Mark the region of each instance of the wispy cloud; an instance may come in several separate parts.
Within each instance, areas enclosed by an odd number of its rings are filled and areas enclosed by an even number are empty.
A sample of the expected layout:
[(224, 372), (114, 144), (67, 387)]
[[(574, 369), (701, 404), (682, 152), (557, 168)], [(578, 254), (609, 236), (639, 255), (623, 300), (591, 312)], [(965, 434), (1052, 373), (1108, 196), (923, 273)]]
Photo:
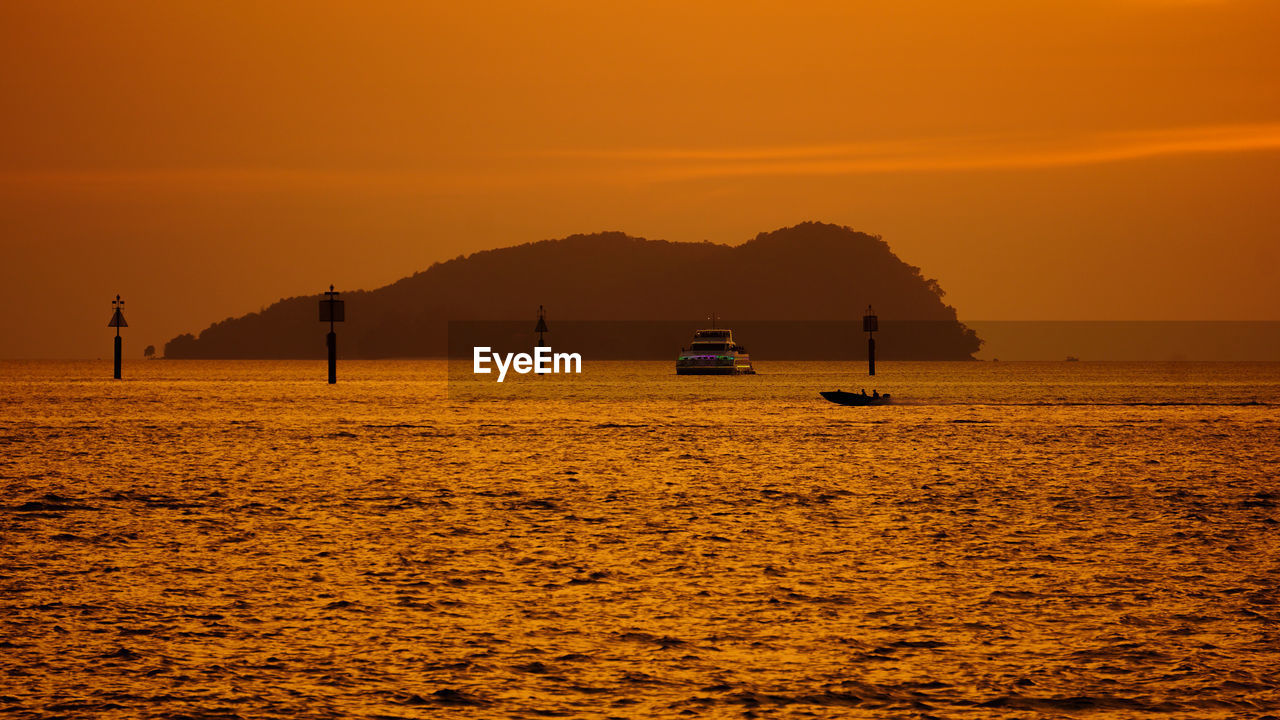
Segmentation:
[(551, 155), (611, 165), (619, 172), (654, 180), (725, 176), (808, 175), (850, 175), (911, 172), (935, 172), (1045, 168), (1088, 165), (1175, 155), (1269, 151), (1280, 149), (1280, 123), (1199, 127), (1047, 138), (992, 136), (898, 140), (872, 143), (728, 148), (659, 148), (611, 150), (564, 150)]
[(588, 183), (656, 183), (724, 177), (824, 176), (1017, 170), (1092, 165), (1170, 156), (1280, 151), (1280, 122), (1182, 128), (1069, 136), (1020, 136), (996, 135), (905, 139), (852, 143), (734, 147), (642, 147), (603, 149), (573, 148), (455, 159), (446, 167), (415, 169), (348, 169), (257, 167), (126, 169), (70, 169), (0, 172), (0, 187), (112, 188), (116, 190), (170, 188), (178, 190), (264, 192), (276, 190), (429, 194), (445, 195)]

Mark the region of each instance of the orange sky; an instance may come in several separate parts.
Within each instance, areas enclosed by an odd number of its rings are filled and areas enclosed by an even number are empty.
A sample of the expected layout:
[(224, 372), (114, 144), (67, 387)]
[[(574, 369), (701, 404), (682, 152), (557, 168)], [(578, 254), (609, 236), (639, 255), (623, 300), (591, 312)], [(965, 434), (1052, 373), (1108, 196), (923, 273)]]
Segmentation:
[(447, 5), (427, 2), (39, 2), (0, 5), (0, 244), (0, 298), (11, 311), (0, 357), (105, 356), (111, 297), (122, 292), (136, 349), (294, 294), (378, 286), (464, 252), (611, 228), (653, 238), (738, 243), (760, 232), (812, 218), (883, 235), (900, 256), (938, 278), (964, 319), (1280, 319), (1280, 91), (1280, 2), (1222, 0), (1052, 0), (859, 2), (501, 2)]

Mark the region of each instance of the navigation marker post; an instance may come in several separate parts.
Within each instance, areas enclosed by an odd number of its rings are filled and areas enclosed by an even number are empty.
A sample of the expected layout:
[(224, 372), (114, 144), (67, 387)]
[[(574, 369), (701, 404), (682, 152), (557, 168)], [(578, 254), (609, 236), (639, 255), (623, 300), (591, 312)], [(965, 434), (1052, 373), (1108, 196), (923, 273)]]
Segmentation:
[(112, 301), (113, 307), (113, 314), (107, 326), (116, 328), (116, 334), (114, 340), (114, 379), (122, 379), (122, 339), (120, 335), (120, 328), (128, 326), (122, 313), (122, 307), (124, 302), (117, 293), (116, 299)]
[(873, 335), (878, 329), (878, 318), (869, 304), (867, 310), (863, 318), (863, 330), (868, 333), (868, 348), (869, 376), (875, 376), (875, 343)]
[(336, 334), (334, 330), (334, 323), (345, 321), (345, 301), (337, 299), (338, 294), (331, 283), (329, 291), (325, 292), (326, 298), (319, 301), (319, 321), (324, 322), (329, 322), (330, 328), (326, 338), (326, 342), (328, 354), (328, 384), (336, 384), (337, 379), (336, 366)]
[(549, 332), (545, 318), (545, 312), (544, 307), (540, 304), (538, 312), (538, 320), (534, 331), (538, 333), (538, 341), (536, 347), (547, 347), (543, 337), (544, 333)]

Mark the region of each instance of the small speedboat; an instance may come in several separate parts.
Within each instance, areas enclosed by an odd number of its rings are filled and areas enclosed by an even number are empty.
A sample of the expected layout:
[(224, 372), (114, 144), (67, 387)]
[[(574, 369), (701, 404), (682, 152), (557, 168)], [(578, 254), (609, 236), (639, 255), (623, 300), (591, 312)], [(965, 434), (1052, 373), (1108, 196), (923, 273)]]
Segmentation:
[(859, 393), (847, 392), (840, 390), (834, 391), (820, 391), (820, 395), (829, 401), (838, 404), (850, 406), (876, 406), (893, 404), (889, 393), (867, 395), (864, 391)]

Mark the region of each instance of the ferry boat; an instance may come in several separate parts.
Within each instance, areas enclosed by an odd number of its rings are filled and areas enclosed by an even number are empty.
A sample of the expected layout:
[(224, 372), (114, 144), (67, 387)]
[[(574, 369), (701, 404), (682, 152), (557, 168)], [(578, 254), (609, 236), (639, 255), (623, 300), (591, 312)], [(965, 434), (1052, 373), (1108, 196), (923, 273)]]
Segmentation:
[(682, 349), (676, 364), (676, 375), (755, 375), (747, 350), (734, 342), (731, 330), (714, 328), (695, 331), (691, 347)]

